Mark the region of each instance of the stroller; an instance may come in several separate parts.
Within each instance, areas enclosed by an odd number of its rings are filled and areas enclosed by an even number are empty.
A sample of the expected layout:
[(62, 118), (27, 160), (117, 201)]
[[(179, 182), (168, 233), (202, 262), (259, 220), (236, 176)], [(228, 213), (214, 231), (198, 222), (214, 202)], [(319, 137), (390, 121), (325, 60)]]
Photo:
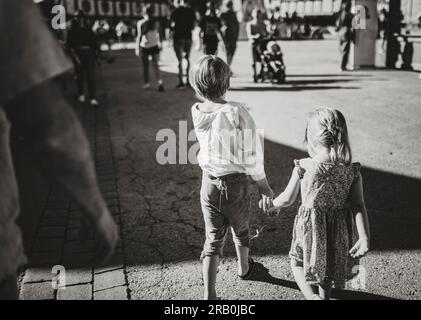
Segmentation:
[[(283, 55), (280, 46), (273, 38), (269, 37), (267, 38), (262, 38), (254, 42), (252, 49), (253, 51), (253, 79), (256, 84), (258, 81), (263, 82), (269, 79), (272, 83), (276, 83), (280, 84), (285, 82), (286, 76), (286, 69), (285, 65), (283, 61)], [(260, 72), (257, 72), (256, 64), (259, 63), (261, 64)]]

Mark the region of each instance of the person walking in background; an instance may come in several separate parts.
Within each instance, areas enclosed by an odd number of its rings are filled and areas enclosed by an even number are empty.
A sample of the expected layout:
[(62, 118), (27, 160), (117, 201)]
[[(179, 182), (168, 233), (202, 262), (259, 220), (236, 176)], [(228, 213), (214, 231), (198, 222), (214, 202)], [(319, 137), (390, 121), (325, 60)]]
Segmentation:
[[(24, 252), (21, 232), (16, 222), (20, 207), (17, 182), (10, 149), (10, 127), (27, 142), (34, 159), (38, 163), (50, 182), (59, 186), (81, 210), (94, 229), (95, 243), (95, 257), (94, 264), (100, 264), (111, 255), (118, 239), (117, 227), (99, 190), (89, 144), (82, 127), (72, 108), (62, 96), (55, 80), (56, 77), (71, 69), (71, 65), (42, 20), (40, 13), (33, 1), (0, 1), (0, 30), (13, 30), (13, 32), (5, 32), (0, 39), (0, 125), (0, 299), (18, 299), (17, 270), (27, 262)], [(84, 222), (82, 230), (87, 230)]]
[(237, 43), (239, 35), (239, 24), (236, 13), (233, 8), (233, 1), (228, 1), (226, 5), (227, 7), (227, 11), (221, 14), (221, 18), (223, 25), (223, 35), (226, 51), (227, 59), (227, 63), (231, 68), (232, 61), (237, 47)]
[[(186, 84), (189, 84), (190, 59), (190, 55), (192, 44), (192, 32), (196, 23), (196, 18), (195, 11), (191, 7), (189, 1), (179, 0), (178, 6), (171, 15), (171, 26), (173, 41), (174, 50), (178, 61), (178, 76), (179, 82), (176, 88), (180, 89), (185, 88)], [(187, 80), (184, 84), (183, 77), (183, 58), (187, 61), (186, 71)]]
[(351, 70), (347, 69), (348, 61), (351, 48), (351, 45), (354, 40), (354, 32), (352, 26), (353, 15), (351, 12), (351, 1), (347, 1), (342, 5), (342, 9), (337, 23), (337, 30), (339, 34), (340, 46), (342, 58), (341, 61), (341, 71)]
[(123, 21), (119, 21), (115, 28), (115, 32), (119, 42), (120, 43), (122, 44), (126, 39), (127, 35), (129, 32), (129, 26)]
[[(249, 215), (249, 195), (248, 190), (249, 184), (248, 175), (257, 185), (260, 193), (265, 200), (263, 207), (267, 210), (273, 196), (273, 192), (267, 181), (264, 166), (262, 145), (254, 121), (244, 103), (225, 101), (225, 95), (230, 83), (230, 71), (228, 66), (222, 59), (209, 55), (201, 57), (192, 70), (191, 83), (197, 95), (205, 101), (192, 106), (192, 118), (200, 149), (197, 159), (203, 172), (200, 198), (205, 225), (206, 239), (201, 256), (203, 266), (204, 300), (217, 300), (215, 285), (218, 267), (228, 230), (230, 227), (238, 259), (238, 277), (243, 280), (249, 279), (253, 271), (254, 261), (249, 256), (250, 238)], [(231, 139), (232, 132), (236, 132), (236, 139)]]
[(215, 8), (210, 1), (207, 5), (207, 10), (205, 16), (201, 20), (199, 24), (201, 30), (201, 34), (200, 34), (202, 41), (204, 52), (205, 54), (216, 55), (217, 53), (219, 38), (223, 38), (221, 33), (222, 21), (217, 17)]
[(257, 72), (256, 63), (259, 62), (260, 64), (260, 69), (259, 74), (262, 74), (263, 67), (261, 61), (261, 55), (263, 52), (264, 48), (261, 47), (262, 39), (269, 35), (266, 24), (264, 20), (264, 14), (258, 9), (254, 9), (251, 14), (252, 16), (252, 20), (248, 22), (246, 26), (246, 30), (252, 52), (252, 57), (253, 61), (252, 65), (254, 81), (257, 82)]
[(159, 63), (160, 49), (161, 51), (160, 26), (159, 21), (154, 16), (154, 10), (152, 5), (147, 5), (145, 8), (144, 18), (137, 23), (137, 33), (135, 55), (141, 57), (143, 64), (144, 85), (143, 88), (146, 89), (150, 88), (149, 75), (149, 69), (150, 59), (152, 60), (152, 64), (158, 84), (158, 89), (160, 92), (164, 91), (164, 87), (159, 68)]
[(88, 98), (91, 106), (99, 106), (98, 102), (96, 98), (96, 75), (95, 77), (96, 66), (99, 62), (99, 50), (96, 37), (83, 12), (84, 11), (79, 11), (71, 23), (71, 27), (68, 33), (67, 40), (67, 45), (73, 59), (75, 67), (75, 72), (78, 92), (79, 96), (78, 100), (82, 103), (86, 102), (85, 88), (85, 84), (87, 84), (88, 94)]
[[(278, 197), (273, 200), (273, 206), (268, 212), (278, 212), (282, 208), (292, 206), (301, 194), (301, 205), (294, 222), (291, 248), (289, 253), (292, 270), (296, 283), (307, 300), (329, 300), (333, 282), (336, 289), (343, 289), (346, 281), (349, 277), (349, 272), (356, 263), (353, 259), (362, 257), (368, 252), (370, 239), (369, 224), (363, 193), (363, 182), (359, 163), (352, 163), (352, 158), (345, 118), (340, 111), (328, 108), (320, 108), (309, 114), (308, 118), (305, 138), (310, 157), (295, 161), (295, 167), (287, 187)], [(352, 226), (355, 223), (359, 239), (352, 243)], [(318, 286), (318, 294), (314, 291), (314, 286)]]

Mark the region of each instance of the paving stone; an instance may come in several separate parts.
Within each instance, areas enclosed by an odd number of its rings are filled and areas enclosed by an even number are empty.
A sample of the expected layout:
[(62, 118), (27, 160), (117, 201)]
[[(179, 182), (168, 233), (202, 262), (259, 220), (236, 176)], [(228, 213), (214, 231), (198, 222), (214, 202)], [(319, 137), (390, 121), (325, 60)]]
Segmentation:
[(76, 241), (80, 240), (79, 229), (68, 229), (66, 233), (66, 237), (67, 241)]
[(62, 251), (63, 243), (63, 239), (38, 239), (36, 240), (32, 249), (32, 252), (36, 253), (41, 252), (60, 252)]
[(46, 210), (43, 215), (43, 218), (50, 218), (63, 217), (67, 217), (68, 215), (68, 210)]
[(118, 197), (118, 196), (117, 192), (107, 192), (109, 193), (104, 193), (103, 196), (105, 199), (113, 199)]
[(90, 268), (67, 269), (66, 270), (66, 282), (65, 280), (66, 286), (68, 286), (78, 284), (91, 283), (93, 279), (92, 270), (92, 268), (88, 267)]
[(68, 224), (68, 228), (73, 229), (78, 229), (80, 226), (80, 219), (78, 218), (71, 218), (70, 220), (69, 218)]
[(52, 251), (50, 252), (33, 252), (30, 257), (29, 261), (29, 265), (32, 267), (47, 267), (51, 268), (51, 267), (60, 263), (61, 257), (61, 252), (56, 252)]
[(56, 297), (55, 296), (54, 290), (50, 281), (46, 282), (34, 283), (24, 283), (21, 288), (20, 295), (20, 299), (25, 300), (52, 300)]
[(63, 238), (65, 234), (66, 228), (64, 227), (42, 227), (38, 230), (37, 235), (37, 237), (40, 238)]
[(50, 217), (44, 217), (41, 221), (41, 226), (66, 226), (67, 224), (67, 216), (62, 215), (64, 216)]
[(36, 267), (32, 268), (25, 269), (25, 273), (23, 279), (23, 283), (35, 282), (50, 281), (52, 280), (53, 276), (52, 271), (51, 273), (51, 268), (41, 267)]
[(74, 254), (65, 254), (63, 257), (62, 264), (66, 269), (79, 268), (84, 268), (91, 267), (91, 264), (93, 256), (91, 253), (76, 253)]
[(120, 287), (116, 287), (100, 291), (94, 292), (94, 300), (127, 300), (128, 298), (127, 291), (127, 287), (125, 286), (118, 286)]
[(94, 240), (83, 241), (79, 241), (78, 240), (74, 241), (66, 241), (64, 248), (64, 253), (67, 254), (80, 253), (84, 253), (93, 252), (94, 246)]
[(123, 256), (120, 252), (119, 254), (115, 254), (106, 262), (99, 266), (94, 269), (94, 271), (96, 274), (105, 272), (117, 269), (122, 269), (124, 266), (124, 260)]
[(94, 275), (94, 291), (96, 291), (110, 288), (118, 286), (125, 285), (126, 283), (124, 272), (122, 269), (117, 269), (119, 270), (115, 270), (102, 273)]
[(110, 199), (106, 200), (108, 206), (112, 207), (113, 206), (118, 207), (119, 203), (118, 199)]
[(81, 284), (83, 285), (68, 286), (64, 289), (59, 289), (57, 292), (57, 300), (92, 300), (92, 284)]

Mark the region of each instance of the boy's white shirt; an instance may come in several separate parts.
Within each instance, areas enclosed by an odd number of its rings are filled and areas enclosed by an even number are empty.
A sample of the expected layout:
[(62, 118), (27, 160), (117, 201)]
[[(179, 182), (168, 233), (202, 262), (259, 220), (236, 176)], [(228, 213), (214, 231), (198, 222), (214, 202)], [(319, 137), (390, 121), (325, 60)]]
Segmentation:
[(244, 173), (250, 176), (255, 181), (263, 180), (266, 177), (264, 169), (264, 157), (262, 144), (253, 119), (244, 104), (230, 101), (214, 112), (203, 112), (198, 109), (199, 103), (192, 106), (192, 116), (196, 135), (200, 146), (200, 150), (197, 158), (200, 166), (203, 170), (216, 177), (234, 173)]

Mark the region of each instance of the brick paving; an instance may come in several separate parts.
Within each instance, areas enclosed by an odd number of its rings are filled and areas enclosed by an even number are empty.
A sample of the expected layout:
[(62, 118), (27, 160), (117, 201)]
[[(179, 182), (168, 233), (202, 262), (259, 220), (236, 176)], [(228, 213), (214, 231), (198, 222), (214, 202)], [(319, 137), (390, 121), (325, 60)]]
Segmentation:
[[(29, 252), (29, 264), (23, 275), (20, 293), (20, 298), (26, 300), (36, 299), (57, 300), (75, 300), (112, 299), (125, 300), (130, 299), (126, 274), (124, 254), (124, 241), (120, 241), (113, 256), (105, 265), (93, 267), (89, 264), (93, 251), (93, 239), (83, 242), (79, 241), (79, 218), (81, 213), (71, 201), (51, 186), (44, 204), (43, 213), (38, 224), (35, 238), (27, 252)], [(98, 182), (109, 207), (117, 224), (120, 225), (120, 207), (113, 160), (109, 124), (106, 113), (107, 103), (106, 92), (103, 87), (104, 93), (101, 100), (102, 104), (101, 108), (93, 109), (84, 105), (76, 105), (75, 109), (86, 131), (95, 160)], [(65, 288), (54, 289), (52, 283), (53, 277), (52, 268), (56, 265), (61, 265), (65, 267)]]

